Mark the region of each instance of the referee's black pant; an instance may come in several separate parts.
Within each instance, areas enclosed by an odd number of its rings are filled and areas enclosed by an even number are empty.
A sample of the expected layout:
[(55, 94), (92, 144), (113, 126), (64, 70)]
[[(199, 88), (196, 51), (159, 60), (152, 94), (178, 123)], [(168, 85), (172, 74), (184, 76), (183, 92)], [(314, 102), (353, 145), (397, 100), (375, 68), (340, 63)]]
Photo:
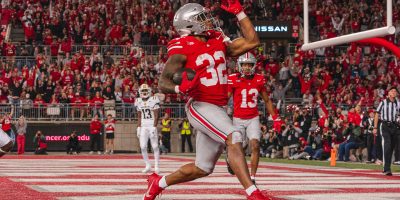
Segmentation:
[(383, 149), (383, 158), (384, 172), (389, 172), (391, 171), (391, 167), (393, 151), (395, 150), (396, 144), (400, 143), (400, 127), (395, 124), (396, 123), (386, 122), (382, 122), (381, 125), (381, 129)]

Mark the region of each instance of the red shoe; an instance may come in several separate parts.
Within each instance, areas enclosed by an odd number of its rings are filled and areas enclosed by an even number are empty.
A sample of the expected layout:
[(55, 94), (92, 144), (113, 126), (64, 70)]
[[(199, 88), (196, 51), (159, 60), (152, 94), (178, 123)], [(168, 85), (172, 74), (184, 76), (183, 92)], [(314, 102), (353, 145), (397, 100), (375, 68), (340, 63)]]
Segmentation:
[(265, 195), (261, 193), (261, 191), (257, 189), (257, 190), (253, 192), (250, 196), (247, 197), (247, 200), (273, 200), (272, 197), (266, 196)]
[(160, 187), (159, 186), (159, 182), (162, 177), (163, 176), (160, 176), (155, 173), (154, 173), (150, 175), (148, 179), (148, 188), (146, 192), (143, 197), (143, 200), (154, 200), (164, 189)]

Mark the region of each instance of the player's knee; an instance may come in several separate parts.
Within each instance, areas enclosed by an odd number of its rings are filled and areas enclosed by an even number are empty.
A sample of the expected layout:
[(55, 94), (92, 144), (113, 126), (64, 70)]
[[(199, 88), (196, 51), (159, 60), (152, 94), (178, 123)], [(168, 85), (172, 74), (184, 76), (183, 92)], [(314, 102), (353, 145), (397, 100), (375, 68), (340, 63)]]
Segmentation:
[(243, 134), (242, 136), (241, 132), (237, 131), (232, 132), (227, 138), (226, 143), (228, 145), (239, 143), (242, 143), (243, 141)]
[(147, 146), (143, 146), (142, 148), (141, 146), (141, 152), (147, 152)]
[(159, 147), (158, 146), (154, 146), (152, 147), (154, 152), (155, 152), (159, 151)]
[(204, 177), (209, 175), (213, 172), (214, 168), (213, 166), (199, 165), (201, 166), (196, 165), (196, 173), (200, 176)]

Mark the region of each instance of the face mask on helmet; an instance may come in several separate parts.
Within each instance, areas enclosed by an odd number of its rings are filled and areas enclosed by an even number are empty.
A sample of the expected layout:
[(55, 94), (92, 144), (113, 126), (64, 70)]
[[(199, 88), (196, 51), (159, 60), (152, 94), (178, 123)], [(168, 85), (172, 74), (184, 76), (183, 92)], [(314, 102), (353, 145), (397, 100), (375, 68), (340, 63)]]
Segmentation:
[(201, 5), (196, 3), (188, 3), (181, 7), (176, 13), (174, 17), (173, 24), (175, 28), (181, 36), (188, 35), (201, 35), (210, 30), (214, 30), (221, 31), (220, 25), (218, 20), (215, 20), (210, 11)]
[(239, 72), (243, 75), (245, 76), (252, 75), (255, 73), (255, 69), (257, 60), (256, 59), (253, 54), (249, 53), (246, 53), (239, 57), (237, 63), (238, 61)]
[(140, 97), (143, 98), (148, 98), (150, 96), (150, 92), (146, 89), (142, 90), (140, 92)]
[(144, 84), (142, 85), (141, 85), (139, 90), (139, 94), (141, 98), (146, 98), (150, 97), (151, 93), (151, 90), (148, 85)]

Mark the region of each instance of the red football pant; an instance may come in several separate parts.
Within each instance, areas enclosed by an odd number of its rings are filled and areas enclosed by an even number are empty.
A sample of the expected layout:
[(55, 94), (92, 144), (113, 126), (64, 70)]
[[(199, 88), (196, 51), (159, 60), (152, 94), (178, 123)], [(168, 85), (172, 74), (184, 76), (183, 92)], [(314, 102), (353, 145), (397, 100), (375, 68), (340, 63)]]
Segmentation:
[(23, 154), (25, 151), (25, 135), (18, 135), (17, 137), (17, 141), (18, 149), (17, 147), (18, 151), (18, 154)]

